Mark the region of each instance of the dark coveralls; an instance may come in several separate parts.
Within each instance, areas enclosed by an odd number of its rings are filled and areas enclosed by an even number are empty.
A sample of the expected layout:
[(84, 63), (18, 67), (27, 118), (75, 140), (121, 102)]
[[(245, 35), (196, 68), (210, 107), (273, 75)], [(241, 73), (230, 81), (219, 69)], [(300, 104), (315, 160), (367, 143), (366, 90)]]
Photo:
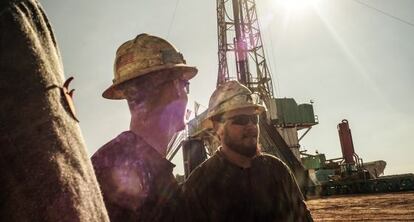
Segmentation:
[(221, 151), (217, 151), (212, 157), (196, 168), (184, 185), (184, 196), (191, 207), (190, 216), (190, 221), (212, 221), (216, 222), (225, 221), (255, 221), (259, 222), (274, 221), (313, 221), (308, 210), (303, 197), (290, 170), (282, 161), (275, 157), (267, 154), (262, 154), (253, 159), (251, 168), (243, 169), (233, 164), (226, 159)]
[(114, 139), (99, 149), (92, 157), (92, 161), (103, 195), (111, 222), (146, 221), (180, 221), (181, 198), (179, 186), (172, 173), (174, 165), (163, 157), (139, 136), (130, 131), (127, 131), (122, 133)]

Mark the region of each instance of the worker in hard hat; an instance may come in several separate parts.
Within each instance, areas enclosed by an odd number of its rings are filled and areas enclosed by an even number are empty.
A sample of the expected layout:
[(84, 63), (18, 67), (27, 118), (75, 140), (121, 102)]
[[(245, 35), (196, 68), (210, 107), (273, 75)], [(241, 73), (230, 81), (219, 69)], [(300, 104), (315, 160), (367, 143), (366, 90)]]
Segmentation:
[(111, 221), (168, 221), (181, 220), (176, 218), (179, 206), (179, 187), (172, 173), (174, 165), (166, 159), (167, 144), (176, 132), (185, 129), (184, 118), (187, 103), (188, 81), (196, 75), (197, 71), (195, 67), (187, 65), (183, 57), (172, 44), (161, 38), (145, 34), (140, 34), (136, 38), (121, 45), (117, 50), (114, 71), (115, 77), (111, 86), (103, 92), (103, 97), (110, 99), (126, 99), (131, 113), (130, 129), (122, 133), (102, 147), (91, 157)]
[(267, 109), (261, 104), (259, 99), (246, 87), (236, 81), (228, 81), (219, 86), (211, 96), (206, 119), (201, 123), (206, 127), (211, 127), (217, 135), (221, 145), (214, 155), (194, 170), (184, 185), (183, 192), (188, 204), (191, 208), (190, 215), (191, 221), (296, 221), (313, 221), (310, 213), (306, 206), (304, 199), (292, 173), (282, 161), (274, 156), (262, 153), (258, 144), (259, 130), (258, 125), (260, 116)]

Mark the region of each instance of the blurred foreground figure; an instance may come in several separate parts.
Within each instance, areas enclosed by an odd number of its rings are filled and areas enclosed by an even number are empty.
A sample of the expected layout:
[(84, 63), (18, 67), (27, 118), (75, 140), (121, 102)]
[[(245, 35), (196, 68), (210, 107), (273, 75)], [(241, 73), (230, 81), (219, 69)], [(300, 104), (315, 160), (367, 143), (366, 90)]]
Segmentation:
[(90, 160), (88, 158), (78, 124), (74, 118), (74, 113), (70, 107), (71, 99), (63, 94), (63, 69), (53, 33), (47, 18), (42, 8), (36, 0), (14, 1), (2, 0), (0, 4), (0, 155), (0, 221), (48, 221), (52, 222), (61, 221), (109, 221)]
[(259, 103), (259, 99), (253, 96), (250, 90), (236, 81), (229, 81), (218, 87), (210, 99), (207, 117), (203, 122), (204, 126), (214, 129), (220, 141), (221, 145), (214, 155), (194, 170), (184, 185), (184, 196), (187, 200), (192, 221), (212, 221), (216, 222), (227, 221), (255, 221), (259, 222), (272, 221), (312, 221), (311, 217), (294, 177), (288, 167), (277, 158), (271, 155), (261, 153), (258, 144), (259, 128), (258, 130), (259, 115), (265, 111), (265, 107)]
[(179, 210), (184, 209), (181, 205), (179, 187), (172, 173), (174, 165), (165, 158), (168, 143), (176, 132), (185, 129), (184, 116), (187, 102), (188, 80), (195, 76), (197, 72), (197, 68), (186, 65), (183, 56), (167, 41), (158, 37), (140, 33), (135, 39), (126, 42), (118, 48), (114, 67), (115, 77), (111, 86), (103, 93), (103, 97), (110, 99), (126, 99), (128, 104), (131, 115), (130, 130), (122, 133), (102, 147), (93, 155), (92, 160), (104, 197), (105, 204), (112, 222), (144, 221), (183, 221)]

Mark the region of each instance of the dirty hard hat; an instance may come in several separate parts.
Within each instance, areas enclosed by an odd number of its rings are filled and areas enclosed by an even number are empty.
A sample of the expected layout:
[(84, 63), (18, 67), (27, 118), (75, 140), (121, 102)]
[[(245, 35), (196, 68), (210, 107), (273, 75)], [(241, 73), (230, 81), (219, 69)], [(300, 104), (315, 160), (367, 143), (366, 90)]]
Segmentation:
[(204, 128), (212, 128), (212, 120), (215, 117), (225, 113), (226, 112), (238, 109), (247, 108), (255, 108), (258, 115), (267, 109), (261, 102), (258, 95), (254, 94), (245, 86), (241, 84), (237, 81), (229, 81), (222, 84), (215, 90), (210, 98), (208, 110), (206, 118), (203, 120), (202, 124)]
[(134, 39), (126, 42), (119, 47), (116, 53), (114, 68), (114, 75), (113, 84), (102, 94), (104, 98), (111, 99), (125, 99), (125, 96), (119, 86), (120, 84), (142, 76), (164, 70), (171, 70), (179, 72), (181, 74), (181, 78), (188, 80), (192, 78), (196, 75), (197, 71), (196, 67), (187, 65), (181, 53), (170, 43), (164, 39), (146, 34), (140, 34)]

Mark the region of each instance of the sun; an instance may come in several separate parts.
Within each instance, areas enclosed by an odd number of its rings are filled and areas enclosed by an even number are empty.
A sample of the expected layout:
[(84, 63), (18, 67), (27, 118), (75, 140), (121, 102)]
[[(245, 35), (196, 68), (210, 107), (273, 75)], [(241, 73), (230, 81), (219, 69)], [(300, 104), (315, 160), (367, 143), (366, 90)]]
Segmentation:
[(310, 7), (316, 4), (318, 0), (276, 0), (278, 4), (279, 4), (289, 13), (293, 13), (295, 14), (300, 13), (304, 11)]

